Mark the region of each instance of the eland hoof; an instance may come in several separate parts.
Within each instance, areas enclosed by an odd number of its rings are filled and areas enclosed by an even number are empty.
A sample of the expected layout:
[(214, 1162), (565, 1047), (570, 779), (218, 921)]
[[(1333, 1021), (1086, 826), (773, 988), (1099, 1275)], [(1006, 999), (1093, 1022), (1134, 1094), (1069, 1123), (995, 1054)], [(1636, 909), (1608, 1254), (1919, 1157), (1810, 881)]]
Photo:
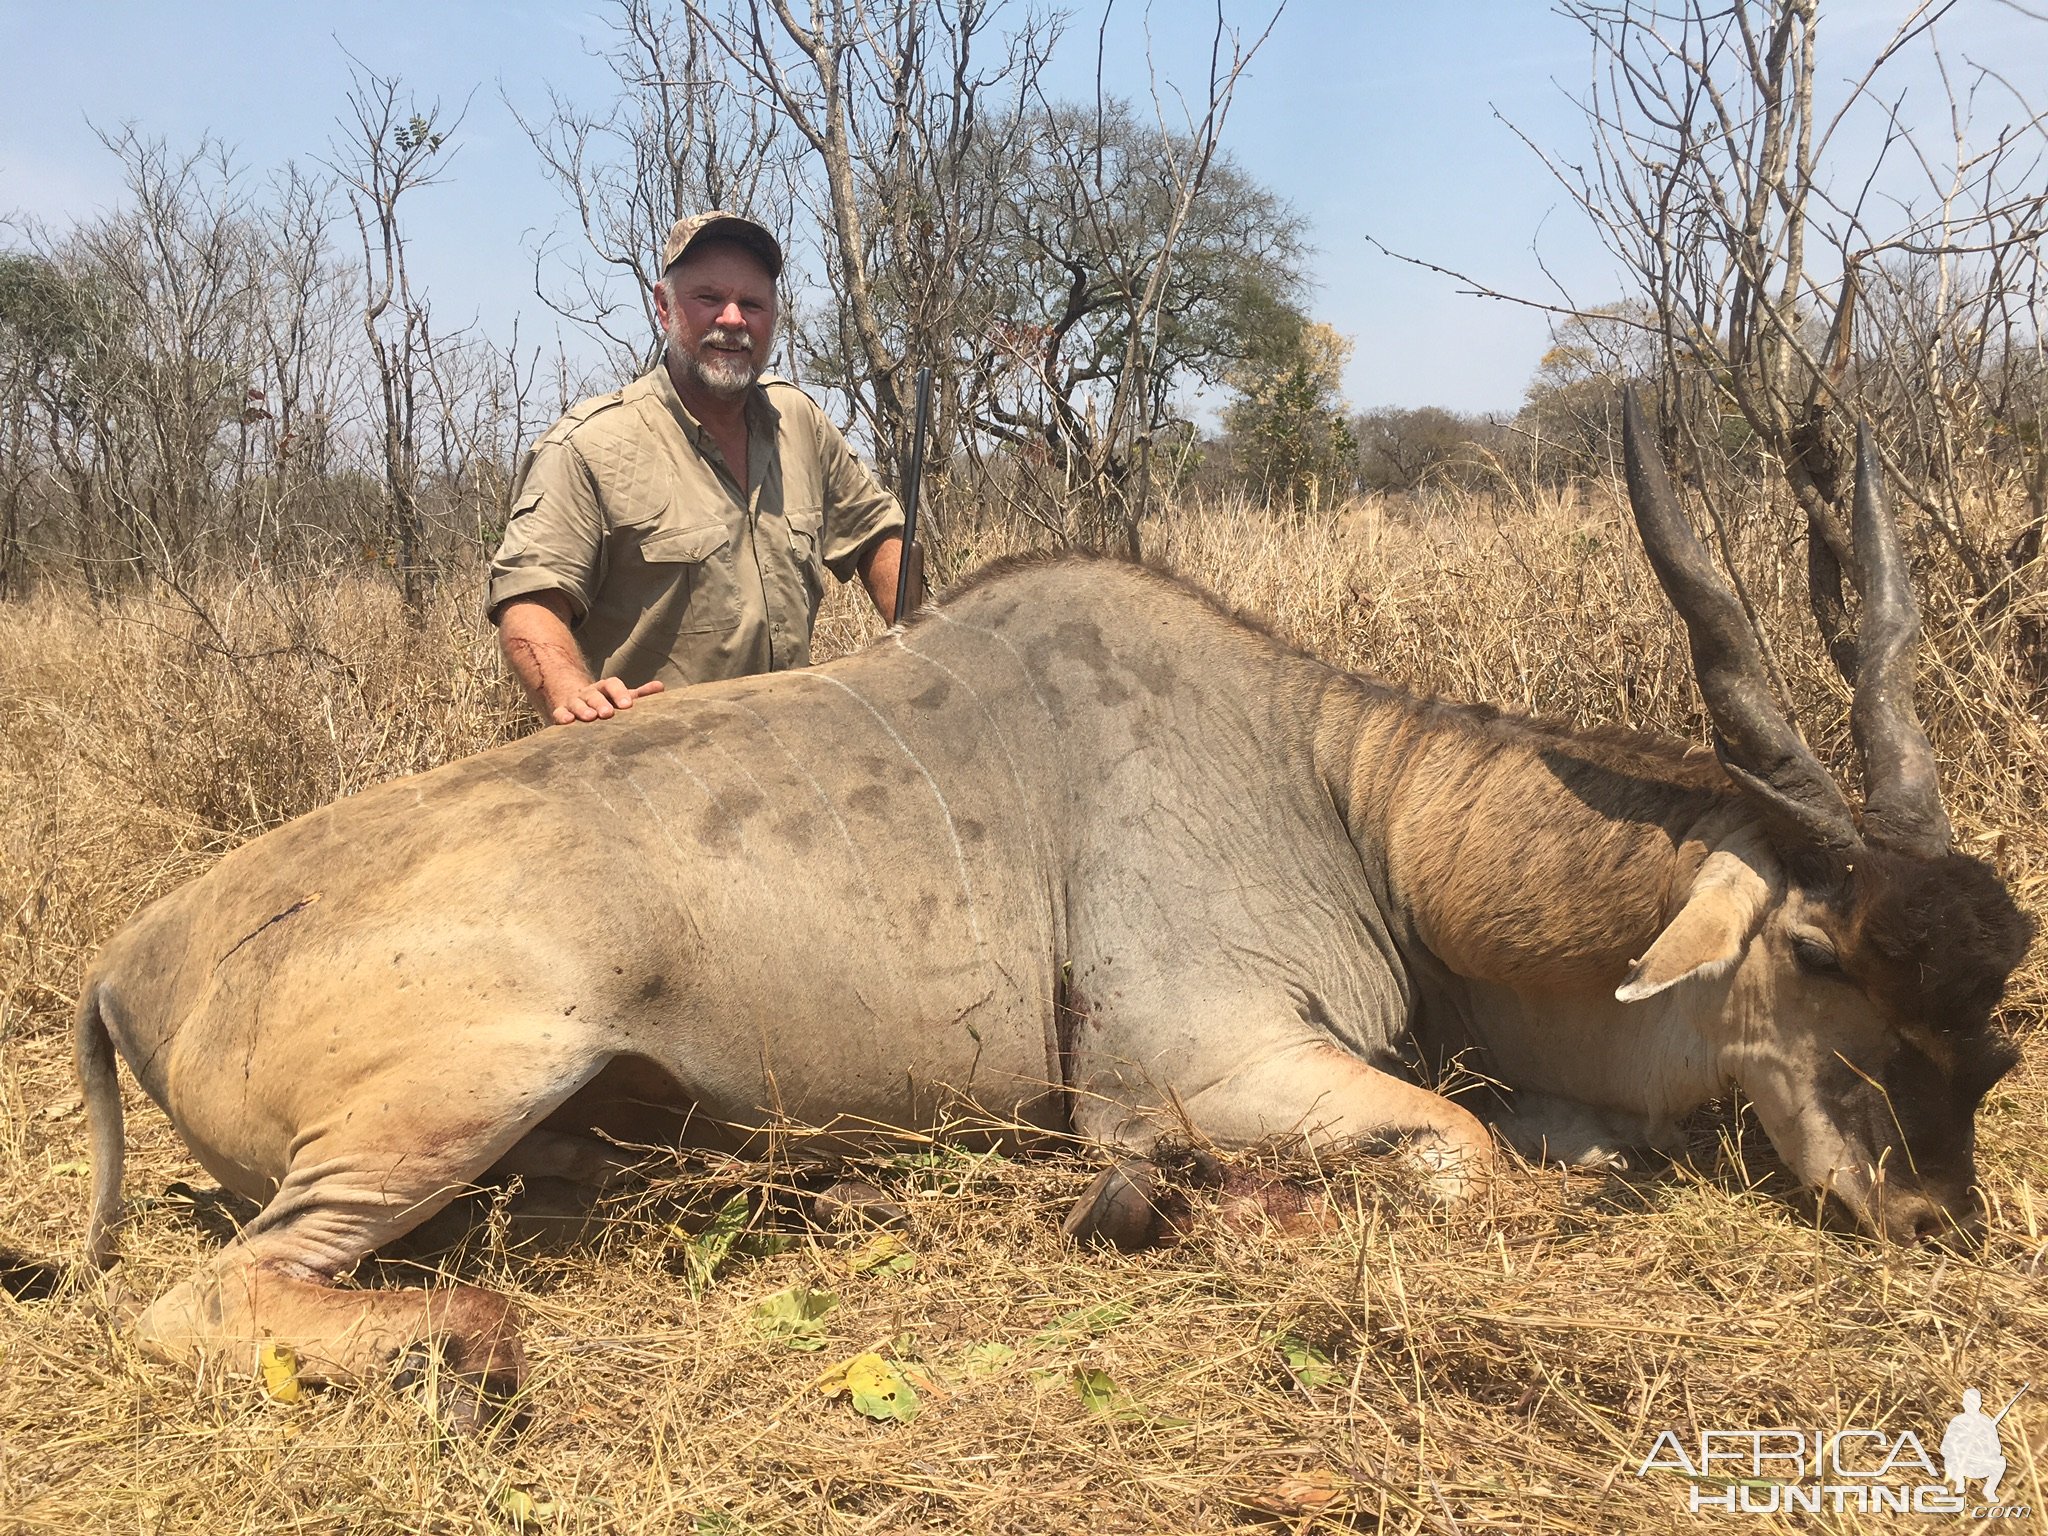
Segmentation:
[(1139, 1250), (1155, 1240), (1162, 1225), (1163, 1214), (1159, 1205), (1159, 1177), (1154, 1165), (1139, 1159), (1114, 1163), (1095, 1178), (1074, 1205), (1062, 1223), (1062, 1234), (1076, 1243), (1105, 1244), (1125, 1253)]
[(401, 1353), (392, 1363), (390, 1382), (392, 1388), (417, 1400), (441, 1433), (452, 1438), (468, 1438), (502, 1425), (516, 1432), (527, 1423), (527, 1408), (518, 1401), (524, 1378), (523, 1350), (515, 1340), (500, 1338), (481, 1352), (460, 1340), (420, 1341)]

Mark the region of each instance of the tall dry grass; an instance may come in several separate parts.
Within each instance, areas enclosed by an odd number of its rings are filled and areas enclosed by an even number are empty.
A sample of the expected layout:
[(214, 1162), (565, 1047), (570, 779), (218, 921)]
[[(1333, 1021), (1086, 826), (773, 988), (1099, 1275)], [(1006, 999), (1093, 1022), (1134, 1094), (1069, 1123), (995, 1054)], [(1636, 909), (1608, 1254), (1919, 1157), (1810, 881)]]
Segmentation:
[[(1174, 1251), (1128, 1258), (1064, 1248), (1055, 1223), (1090, 1171), (1074, 1161), (923, 1156), (877, 1170), (907, 1211), (914, 1269), (851, 1276), (845, 1250), (822, 1236), (729, 1267), (693, 1300), (666, 1217), (622, 1212), (597, 1244), (555, 1256), (519, 1256), (486, 1224), (455, 1262), (465, 1276), (517, 1294), (532, 1320), (531, 1429), (448, 1442), (398, 1393), (325, 1394), (285, 1407), (243, 1382), (191, 1381), (141, 1360), (111, 1331), (98, 1283), (39, 1302), (0, 1296), (0, 1530), (43, 1531), (790, 1531), (1303, 1530), (1664, 1532), (1692, 1525), (1680, 1480), (1635, 1476), (1657, 1429), (1874, 1426), (1936, 1442), (1965, 1385), (1999, 1403), (2024, 1381), (2047, 1382), (2048, 1079), (2035, 1026), (2048, 1007), (2048, 972), (2038, 952), (2016, 979), (2008, 1011), (2027, 1056), (1985, 1108), (1980, 1164), (1993, 1209), (1991, 1240), (1973, 1257), (1896, 1252), (1816, 1229), (1760, 1135), (1739, 1113), (1701, 1117), (1688, 1162), (1623, 1177), (1527, 1169), (1499, 1182), (1485, 1211), (1445, 1220), (1371, 1166), (1332, 1175), (1340, 1229), (1297, 1236), (1208, 1225)], [(68, 1069), (67, 1010), (86, 958), (135, 907), (246, 838), (339, 794), (494, 743), (526, 727), (469, 591), (453, 591), (415, 628), (380, 584), (346, 577), (318, 583), (244, 582), (94, 611), (57, 592), (0, 611), (0, 1243), (35, 1254), (75, 1252), (84, 1208), (83, 1127)], [(1702, 734), (1681, 635), (1612, 505), (1527, 501), (1398, 511), (1372, 503), (1304, 528), (1242, 506), (1172, 508), (1151, 528), (1158, 556), (1327, 658), (1425, 688), (1562, 717)], [(2048, 908), (2042, 720), (1938, 589), (1922, 693), (1962, 841), (1999, 863), (2031, 910)], [(219, 1202), (160, 1116), (131, 1091), (125, 1284), (150, 1293), (199, 1264), (225, 1230)], [(1846, 691), (1812, 643), (1790, 540), (1759, 525), (1739, 551), (1797, 705), (1823, 755), (1844, 764)], [(873, 1424), (809, 1388), (820, 1365), (874, 1346), (924, 1372), (924, 1411), (909, 1425)], [(799, 1281), (839, 1293), (822, 1354), (790, 1352), (749, 1325), (754, 1302)], [(2041, 1511), (2048, 1408), (2037, 1392), (2007, 1420), (2008, 1496)], [(820, 626), (821, 655), (859, 643), (875, 625), (842, 596)], [(1751, 1529), (1893, 1529), (1895, 1519), (1744, 1517)], [(1118, 1395), (1092, 1412), (1074, 1373), (1106, 1371)], [(1286, 1362), (1304, 1344), (1330, 1361), (1305, 1383)], [(722, 1191), (751, 1170), (722, 1168), (699, 1179)]]

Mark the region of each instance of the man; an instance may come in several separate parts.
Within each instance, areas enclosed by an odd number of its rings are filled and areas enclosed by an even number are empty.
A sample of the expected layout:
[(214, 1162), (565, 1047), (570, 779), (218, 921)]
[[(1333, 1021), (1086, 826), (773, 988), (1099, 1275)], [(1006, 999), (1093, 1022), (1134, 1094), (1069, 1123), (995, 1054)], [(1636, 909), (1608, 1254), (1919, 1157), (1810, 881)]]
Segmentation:
[(805, 665), (826, 569), (843, 581), (857, 571), (885, 622), (893, 622), (903, 517), (817, 406), (793, 385), (762, 373), (775, 333), (782, 252), (769, 230), (747, 218), (714, 211), (678, 221), (669, 234), (653, 296), (667, 345), (662, 364), (624, 389), (579, 403), (533, 445), (513, 486), (510, 521), (492, 566), (488, 600), (508, 662), (542, 716), (560, 725), (602, 719), (665, 687)]

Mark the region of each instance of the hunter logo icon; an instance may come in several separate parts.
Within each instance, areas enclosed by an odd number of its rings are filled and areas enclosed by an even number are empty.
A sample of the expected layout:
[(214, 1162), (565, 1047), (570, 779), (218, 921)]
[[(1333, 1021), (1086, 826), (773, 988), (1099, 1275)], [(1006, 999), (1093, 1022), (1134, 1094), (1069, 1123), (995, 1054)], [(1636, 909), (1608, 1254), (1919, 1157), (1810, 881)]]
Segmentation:
[(1982, 1480), (1983, 1499), (1994, 1502), (2006, 1467), (1997, 1427), (2031, 1383), (2024, 1384), (1995, 1416), (1983, 1413), (1981, 1393), (1975, 1388), (1966, 1389), (1962, 1397), (1962, 1411), (1949, 1421), (1939, 1446), (1943, 1460), (1943, 1477), (1960, 1495), (1967, 1481)]

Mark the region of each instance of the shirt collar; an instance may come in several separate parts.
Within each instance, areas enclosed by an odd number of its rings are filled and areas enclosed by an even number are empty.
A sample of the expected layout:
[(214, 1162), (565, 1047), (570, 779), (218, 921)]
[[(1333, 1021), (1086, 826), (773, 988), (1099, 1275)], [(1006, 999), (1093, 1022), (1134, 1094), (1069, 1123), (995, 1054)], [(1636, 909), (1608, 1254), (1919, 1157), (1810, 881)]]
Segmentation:
[[(683, 402), (670, 374), (665, 353), (648, 375), (656, 396), (681, 426), (690, 441), (701, 449), (709, 440), (707, 430)], [(758, 380), (748, 391), (744, 412), (751, 436), (773, 436), (779, 421), (779, 413), (770, 401)]]

